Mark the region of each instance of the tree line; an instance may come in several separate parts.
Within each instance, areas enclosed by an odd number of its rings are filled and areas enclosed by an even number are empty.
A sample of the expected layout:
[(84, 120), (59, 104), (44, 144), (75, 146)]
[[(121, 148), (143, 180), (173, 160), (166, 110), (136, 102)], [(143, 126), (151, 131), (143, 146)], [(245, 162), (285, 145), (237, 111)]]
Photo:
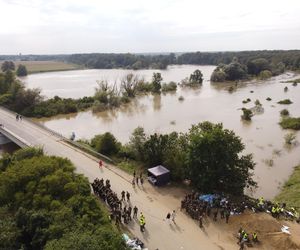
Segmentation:
[[(0, 104), (12, 110), (25, 116), (34, 117), (50, 117), (55, 115), (73, 113), (85, 110), (90, 108), (95, 112), (99, 112), (118, 107), (123, 104), (129, 102), (134, 98), (139, 95), (151, 93), (157, 94), (176, 91), (178, 84), (174, 82), (164, 83), (161, 74), (158, 72), (154, 72), (151, 81), (147, 82), (142, 78), (131, 73), (126, 75), (113, 85), (105, 81), (99, 81), (97, 87), (93, 96), (75, 99), (69, 98), (63, 98), (56, 96), (47, 100), (40, 95), (41, 89), (27, 89), (21, 81), (17, 79), (12, 67), (5, 69), (4, 73), (0, 73)], [(201, 70), (197, 70), (188, 77), (184, 84), (195, 85), (200, 85), (203, 80)]]
[(127, 249), (119, 233), (114, 229), (109, 220), (107, 211), (102, 206), (95, 196), (92, 195), (89, 182), (87, 178), (80, 174), (75, 173), (75, 168), (69, 160), (58, 157), (43, 155), (42, 149), (30, 148), (17, 151), (12, 155), (5, 154), (0, 160), (0, 249), (44, 249), (48, 250), (61, 249), (106, 249), (110, 250), (119, 249)]
[(111, 53), (96, 53), (82, 54), (60, 55), (25, 55), (19, 56), (7, 55), (9, 56), (0, 55), (0, 60), (55, 60), (69, 62), (85, 66), (89, 68), (108, 69), (116, 68), (135, 69), (145, 69), (149, 68), (158, 69), (165, 69), (168, 65), (175, 64), (215, 65), (224, 64), (230, 64), (234, 58), (238, 58), (238, 60), (241, 64), (246, 65), (251, 61), (262, 58), (268, 61), (269, 64), (275, 65), (282, 63), (287, 69), (294, 70), (300, 68), (300, 50), (261, 50), (259, 51), (247, 51), (225, 52), (202, 52), (178, 53), (152, 54)]
[(109, 132), (96, 136), (89, 141), (85, 141), (80, 143), (86, 143), (100, 153), (111, 156), (116, 162), (122, 165), (124, 161), (135, 166), (142, 165), (146, 168), (153, 167), (157, 165), (163, 165), (170, 170), (172, 180), (176, 182), (181, 182), (187, 179), (191, 180), (192, 186), (202, 192), (222, 192), (237, 195), (242, 195), (245, 188), (257, 186), (252, 177), (252, 171), (255, 165), (252, 159), (252, 155), (241, 155), (245, 147), (240, 138), (233, 131), (223, 128), (223, 124), (215, 124), (208, 122), (203, 122), (196, 125), (193, 125), (187, 133), (181, 133), (173, 132), (169, 134), (161, 134), (155, 133), (150, 135), (146, 135), (144, 129), (141, 127), (136, 128), (133, 132), (128, 143), (123, 145)]

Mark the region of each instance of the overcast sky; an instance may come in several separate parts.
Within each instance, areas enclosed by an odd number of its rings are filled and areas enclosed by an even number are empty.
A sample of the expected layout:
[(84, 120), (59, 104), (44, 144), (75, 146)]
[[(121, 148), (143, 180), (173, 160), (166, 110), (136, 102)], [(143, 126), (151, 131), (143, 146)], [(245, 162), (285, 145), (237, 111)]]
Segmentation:
[(300, 49), (300, 0), (288, 0), (282, 1), (272, 0), (164, 0), (47, 0), (0, 0), (0, 54), (45, 54), (95, 52), (171, 52), (204, 51), (247, 50), (268, 49)]

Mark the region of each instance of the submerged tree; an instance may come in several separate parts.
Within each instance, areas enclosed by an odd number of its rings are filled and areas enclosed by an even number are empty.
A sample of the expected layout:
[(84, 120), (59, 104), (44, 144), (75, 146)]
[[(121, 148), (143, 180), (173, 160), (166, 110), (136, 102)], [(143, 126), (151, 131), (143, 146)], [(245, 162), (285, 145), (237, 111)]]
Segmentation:
[(121, 89), (123, 90), (123, 94), (124, 94), (129, 97), (135, 97), (138, 89), (139, 83), (140, 85), (141, 80), (138, 76), (131, 73), (129, 74), (128, 74), (121, 79)]
[(189, 82), (192, 84), (202, 84), (203, 80), (203, 76), (202, 72), (198, 69), (196, 70), (190, 75)]
[(159, 92), (160, 92), (161, 87), (161, 83), (163, 79), (161, 75), (161, 73), (156, 73), (154, 72), (152, 77), (153, 91), (154, 92), (158, 93)]
[(244, 108), (242, 109), (243, 113), (241, 117), (243, 120), (250, 121), (253, 115), (253, 112), (249, 109)]

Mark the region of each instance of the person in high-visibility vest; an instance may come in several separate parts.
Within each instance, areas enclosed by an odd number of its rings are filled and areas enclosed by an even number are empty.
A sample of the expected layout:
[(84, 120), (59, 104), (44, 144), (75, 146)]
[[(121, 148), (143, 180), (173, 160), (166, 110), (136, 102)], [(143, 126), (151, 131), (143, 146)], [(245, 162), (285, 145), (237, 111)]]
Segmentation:
[(145, 228), (145, 223), (146, 225), (145, 220), (145, 218), (142, 212), (141, 211), (139, 220), (140, 226), (140, 231), (143, 232), (144, 232)]
[(143, 232), (144, 232), (145, 228), (145, 218), (143, 217), (141, 217), (139, 221), (140, 223), (140, 231)]
[(253, 242), (257, 243), (258, 241), (257, 233), (255, 231), (252, 235)]
[(264, 203), (264, 198), (262, 197), (261, 196), (258, 200), (258, 206), (262, 207)]
[(276, 217), (276, 212), (277, 210), (275, 206), (273, 206), (271, 210), (271, 213), (273, 217)]

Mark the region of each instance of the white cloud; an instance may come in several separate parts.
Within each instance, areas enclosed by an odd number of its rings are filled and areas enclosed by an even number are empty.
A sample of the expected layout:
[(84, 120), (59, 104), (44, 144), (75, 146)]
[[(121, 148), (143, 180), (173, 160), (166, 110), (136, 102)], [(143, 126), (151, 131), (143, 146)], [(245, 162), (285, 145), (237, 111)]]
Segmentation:
[[(268, 49), (282, 49), (297, 48), (300, 43), (300, 20), (298, 16), (300, 12), (300, 1), (294, 0), (279, 1), (257, 0), (246, 1), (234, 0), (210, 0), (206, 1), (194, 0), (154, 0), (150, 1), (140, 0), (105, 0), (54, 0), (50, 1), (40, 0), (0, 0), (0, 54), (19, 53), (64, 53), (87, 52), (128, 52), (172, 51), (215, 50)], [(251, 39), (250, 43), (245, 39)]]

